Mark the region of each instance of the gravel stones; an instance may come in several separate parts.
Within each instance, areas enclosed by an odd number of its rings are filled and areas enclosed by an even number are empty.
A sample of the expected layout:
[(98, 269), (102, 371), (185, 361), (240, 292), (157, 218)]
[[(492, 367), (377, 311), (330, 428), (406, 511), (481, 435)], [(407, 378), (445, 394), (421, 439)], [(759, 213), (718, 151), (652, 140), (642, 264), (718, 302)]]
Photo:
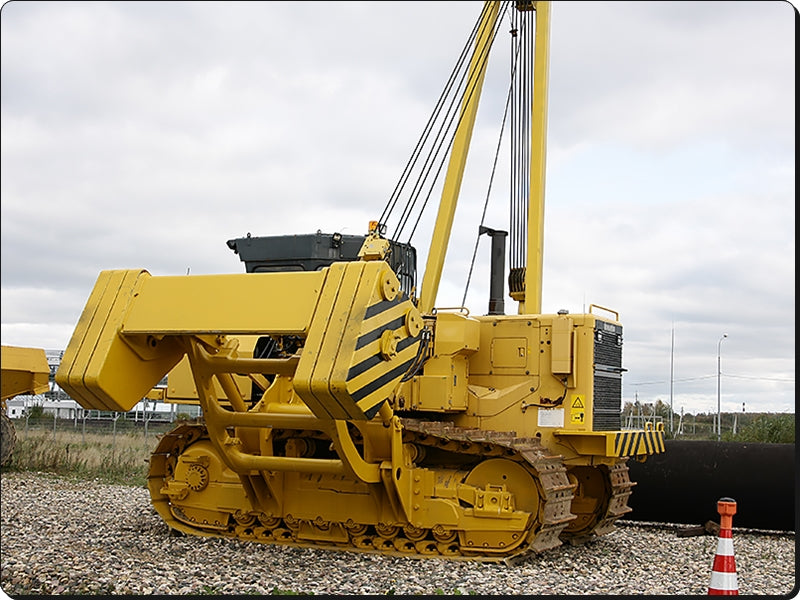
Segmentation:
[[(285, 593), (312, 594), (429, 594), (532, 595), (707, 594), (717, 543), (715, 536), (677, 537), (676, 526), (622, 522), (613, 532), (579, 548), (567, 545), (527, 558), (515, 566), (464, 561), (408, 558), (269, 545), (214, 538), (172, 535), (151, 506), (147, 489), (89, 481), (79, 482), (40, 473), (2, 473), (0, 484), (0, 589), (11, 598), (21, 594), (254, 595)], [(736, 530), (734, 520), (733, 538), (740, 594), (769, 595), (796, 595), (795, 533), (779, 534)]]

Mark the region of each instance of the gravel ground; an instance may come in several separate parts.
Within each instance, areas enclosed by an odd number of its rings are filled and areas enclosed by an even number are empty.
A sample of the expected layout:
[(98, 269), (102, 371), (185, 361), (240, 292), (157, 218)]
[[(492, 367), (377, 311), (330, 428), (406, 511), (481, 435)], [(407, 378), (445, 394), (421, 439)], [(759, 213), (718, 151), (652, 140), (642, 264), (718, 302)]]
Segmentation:
[[(293, 593), (310, 595), (343, 594), (620, 595), (625, 594), (706, 595), (718, 539), (712, 535), (678, 538), (675, 525), (656, 526), (625, 521), (613, 532), (583, 547), (563, 546), (528, 558), (514, 566), (463, 561), (387, 557), (360, 553), (304, 549), (201, 537), (173, 537), (152, 508), (146, 489), (89, 482), (80, 483), (41, 473), (3, 473), (0, 479), (0, 589), (10, 597), (29, 594), (246, 595)], [(795, 596), (796, 576), (795, 566), (796, 548), (795, 535), (734, 530), (734, 548), (740, 594)]]

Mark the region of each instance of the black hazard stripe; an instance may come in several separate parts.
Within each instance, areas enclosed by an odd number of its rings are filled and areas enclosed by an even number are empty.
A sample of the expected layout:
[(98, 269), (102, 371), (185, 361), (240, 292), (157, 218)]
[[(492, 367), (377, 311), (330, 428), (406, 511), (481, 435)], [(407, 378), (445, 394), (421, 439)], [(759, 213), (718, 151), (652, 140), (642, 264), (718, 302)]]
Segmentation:
[(659, 431), (655, 431), (653, 434), (654, 438), (653, 442), (654, 452), (664, 452), (664, 443), (663, 432)]
[(394, 330), (399, 328), (405, 324), (405, 316), (403, 315), (391, 321), (381, 324), (374, 329), (361, 335), (356, 342), (356, 350), (358, 350), (370, 343), (379, 339), (385, 329), (389, 329)]
[(636, 453), (643, 439), (646, 440), (646, 436), (644, 431), (638, 431), (635, 437), (636, 438), (635, 442), (629, 450), (629, 454), (632, 455)]
[(640, 443), (644, 441), (645, 451), (648, 454), (664, 452), (664, 447), (663, 432), (652, 430), (644, 430), (646, 431), (628, 432), (620, 432), (616, 434), (614, 443), (615, 451), (619, 456), (629, 456), (638, 450)]
[(614, 450), (616, 455), (620, 456), (624, 455), (622, 451), (621, 446), (627, 443), (628, 438), (630, 434), (625, 432), (619, 432), (615, 435)]
[[(381, 358), (380, 354), (374, 354), (357, 364), (352, 366), (348, 372), (347, 379), (348, 382), (354, 378), (364, 373), (370, 369), (380, 364), (386, 362)], [(409, 337), (398, 342), (396, 350), (398, 354), (418, 341), (418, 336), (413, 338)]]
[(387, 300), (381, 301), (368, 307), (365, 313), (364, 320), (370, 319), (372, 317), (388, 310), (404, 301), (399, 295), (393, 300)]
[(412, 357), (411, 359), (397, 366), (376, 379), (373, 380), (351, 394), (351, 396), (356, 403), (372, 393), (406, 373), (413, 363), (416, 357)]
[(615, 437), (615, 451), (618, 456), (630, 456), (631, 454), (638, 446), (639, 441), (643, 432), (618, 432)]
[(647, 454), (653, 454), (653, 444), (654, 446), (653, 433), (655, 432), (650, 431), (646, 431), (644, 436), (645, 446)]

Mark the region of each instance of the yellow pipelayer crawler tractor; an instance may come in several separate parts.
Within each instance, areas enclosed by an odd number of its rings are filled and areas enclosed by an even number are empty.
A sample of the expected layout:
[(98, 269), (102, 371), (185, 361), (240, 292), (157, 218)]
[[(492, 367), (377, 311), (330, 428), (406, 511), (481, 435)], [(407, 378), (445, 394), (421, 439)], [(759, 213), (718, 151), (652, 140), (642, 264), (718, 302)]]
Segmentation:
[(39, 348), (31, 348), (3, 345), (0, 358), (2, 402), (0, 418), (0, 465), (5, 466), (10, 460), (16, 445), (16, 434), (14, 424), (6, 413), (6, 401), (18, 395), (27, 394), (35, 395), (44, 393), (50, 389), (49, 381), (50, 370), (45, 351)]
[[(170, 528), (193, 535), (231, 537), (266, 543), (458, 559), (509, 561), (568, 542), (581, 543), (609, 531), (627, 511), (632, 487), (626, 462), (664, 451), (662, 429), (621, 430), (622, 327), (614, 311), (592, 306), (587, 314), (540, 314), (549, 18), (548, 2), (486, 2), (469, 41), (463, 81), (439, 208), (420, 293), (415, 295), (413, 249), (384, 236), (386, 218), (374, 222), (356, 253), (341, 260), (342, 235), (331, 236), (327, 263), (295, 269), (268, 255), (243, 274), (154, 277), (142, 269), (101, 272), (57, 372), (56, 382), (86, 408), (127, 411), (167, 374), (188, 373), (204, 417), (198, 423), (182, 423), (161, 439), (151, 458), (148, 485), (154, 506)], [(503, 18), (513, 22), (512, 36), (534, 57), (513, 70), (525, 95), (515, 118), (526, 159), (511, 193), (523, 198), (523, 212), (511, 217), (522, 232), (522, 259), (511, 257), (510, 296), (519, 303), (517, 315), (506, 315), (495, 305), (486, 316), (473, 316), (465, 309), (437, 309), (435, 302), (490, 48)], [(227, 242), (243, 258), (262, 239), (249, 237)]]

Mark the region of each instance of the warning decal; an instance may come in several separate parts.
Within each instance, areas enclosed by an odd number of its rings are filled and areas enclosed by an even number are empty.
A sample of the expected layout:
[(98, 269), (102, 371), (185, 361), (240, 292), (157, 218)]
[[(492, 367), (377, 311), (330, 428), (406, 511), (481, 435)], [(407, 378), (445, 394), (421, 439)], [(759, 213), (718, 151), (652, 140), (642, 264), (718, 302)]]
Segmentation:
[(570, 412), (570, 422), (573, 424), (585, 424), (585, 403), (582, 395), (573, 395)]

